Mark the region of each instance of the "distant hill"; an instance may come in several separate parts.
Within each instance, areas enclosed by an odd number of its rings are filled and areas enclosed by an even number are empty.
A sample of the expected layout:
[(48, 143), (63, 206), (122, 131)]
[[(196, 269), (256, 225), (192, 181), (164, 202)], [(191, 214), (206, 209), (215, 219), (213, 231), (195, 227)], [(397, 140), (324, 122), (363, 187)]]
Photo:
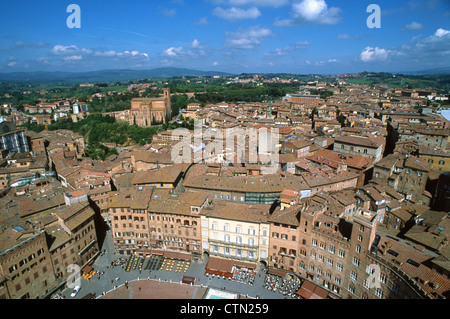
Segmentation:
[(450, 74), (450, 67), (444, 67), (442, 68), (437, 68), (422, 70), (406, 72), (398, 72), (400, 73), (414, 75), (435, 75), (446, 74)]
[(72, 82), (76, 83), (89, 82), (104, 82), (123, 81), (153, 78), (168, 78), (186, 76), (213, 76), (217, 75), (222, 76), (231, 74), (213, 71), (204, 71), (180, 68), (167, 67), (165, 68), (158, 68), (147, 70), (137, 70), (121, 69), (103, 70), (87, 72), (47, 72), (43, 71), (37, 72), (22, 72), (0, 73), (0, 81), (23, 82)]

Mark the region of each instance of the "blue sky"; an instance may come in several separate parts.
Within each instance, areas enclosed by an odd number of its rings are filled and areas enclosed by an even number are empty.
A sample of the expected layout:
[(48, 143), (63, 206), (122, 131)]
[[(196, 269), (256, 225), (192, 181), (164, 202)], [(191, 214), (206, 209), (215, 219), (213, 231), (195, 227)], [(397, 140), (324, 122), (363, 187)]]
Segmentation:
[[(450, 0), (245, 0), (68, 0), (39, 1), (33, 0), (3, 1), (0, 16), (0, 72), (29, 71), (89, 71), (105, 69), (148, 69), (168, 66), (239, 73), (250, 72), (270, 72), (334, 74), (369, 71), (403, 72), (450, 66)], [(381, 28), (368, 28), (366, 21), (372, 12), (366, 12), (369, 4), (377, 4), (381, 9)], [(66, 22), (71, 13), (65, 10), (71, 4), (78, 4), (81, 10), (81, 28), (69, 28)]]

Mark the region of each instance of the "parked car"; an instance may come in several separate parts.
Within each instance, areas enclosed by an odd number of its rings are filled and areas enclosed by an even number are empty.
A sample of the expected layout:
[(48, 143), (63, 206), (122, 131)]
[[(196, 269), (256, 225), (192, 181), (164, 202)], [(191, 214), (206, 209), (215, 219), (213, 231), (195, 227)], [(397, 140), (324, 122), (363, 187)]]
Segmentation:
[(75, 297), (78, 293), (81, 287), (80, 286), (76, 286), (70, 296), (73, 297)]

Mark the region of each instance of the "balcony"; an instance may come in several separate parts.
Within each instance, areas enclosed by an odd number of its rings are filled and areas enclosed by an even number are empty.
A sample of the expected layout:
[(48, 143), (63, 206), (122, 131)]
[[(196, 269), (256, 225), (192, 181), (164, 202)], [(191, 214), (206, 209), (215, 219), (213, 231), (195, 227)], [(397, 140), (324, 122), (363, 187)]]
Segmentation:
[(284, 250), (280, 250), (278, 253), (279, 256), (292, 258), (296, 258), (296, 254), (292, 252), (288, 253), (288, 252)]
[(234, 255), (222, 253), (212, 251), (208, 251), (211, 256), (223, 257), (228, 259), (237, 260), (248, 261), (252, 262), (256, 262), (257, 260), (257, 258), (245, 257), (241, 255), (241, 256)]
[(230, 241), (226, 241), (211, 239), (209, 239), (208, 242), (230, 247), (234, 247), (243, 248), (254, 250), (258, 250), (258, 246), (240, 243), (238, 243)]

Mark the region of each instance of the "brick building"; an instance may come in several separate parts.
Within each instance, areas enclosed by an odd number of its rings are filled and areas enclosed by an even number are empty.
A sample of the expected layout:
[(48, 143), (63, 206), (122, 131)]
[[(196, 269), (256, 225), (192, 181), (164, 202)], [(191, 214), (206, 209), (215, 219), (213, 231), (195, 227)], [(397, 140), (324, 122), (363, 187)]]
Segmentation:
[(423, 159), (418, 158), (410, 155), (396, 154), (390, 154), (382, 159), (382, 160), (374, 164), (373, 179), (386, 182), (388, 186), (393, 188), (404, 195), (408, 200), (429, 204), (429, 197), (424, 194), (430, 168), (429, 163)]
[(384, 148), (384, 139), (377, 137), (355, 136), (351, 136), (343, 135), (345, 136), (340, 136), (335, 139), (333, 147), (333, 151), (337, 152), (342, 153), (367, 157), (373, 159), (373, 163), (377, 162), (382, 159)]
[(17, 203), (8, 203), (2, 207), (0, 238), (0, 299), (35, 299), (46, 298), (58, 288), (64, 285), (71, 274), (69, 270), (69, 265), (76, 265), (81, 269), (95, 258), (99, 250), (94, 219), (94, 213), (87, 201), (64, 205), (64, 196), (42, 192), (40, 195), (45, 197), (33, 199), (28, 196), (16, 199)]
[(46, 297), (58, 284), (56, 275), (53, 271), (52, 259), (48, 247), (45, 232), (28, 230), (19, 226), (15, 226), (0, 234), (0, 240), (1, 244), (0, 251), (0, 299), (38, 299)]
[(199, 254), (201, 250), (201, 238), (200, 213), (209, 202), (207, 195), (188, 191), (177, 195), (168, 189), (158, 189), (154, 187), (131, 187), (122, 189), (118, 192), (110, 192), (109, 212), (116, 250), (120, 253), (125, 254), (135, 253), (150, 254), (153, 249), (176, 250)]
[(149, 127), (156, 123), (166, 123), (168, 119), (170, 120), (172, 116), (170, 94), (170, 90), (166, 87), (162, 97), (150, 98), (135, 98), (131, 100), (131, 108), (127, 110), (114, 112), (103, 113), (102, 116), (111, 116), (118, 120), (122, 120), (127, 122), (131, 125), (137, 125), (141, 127)]

